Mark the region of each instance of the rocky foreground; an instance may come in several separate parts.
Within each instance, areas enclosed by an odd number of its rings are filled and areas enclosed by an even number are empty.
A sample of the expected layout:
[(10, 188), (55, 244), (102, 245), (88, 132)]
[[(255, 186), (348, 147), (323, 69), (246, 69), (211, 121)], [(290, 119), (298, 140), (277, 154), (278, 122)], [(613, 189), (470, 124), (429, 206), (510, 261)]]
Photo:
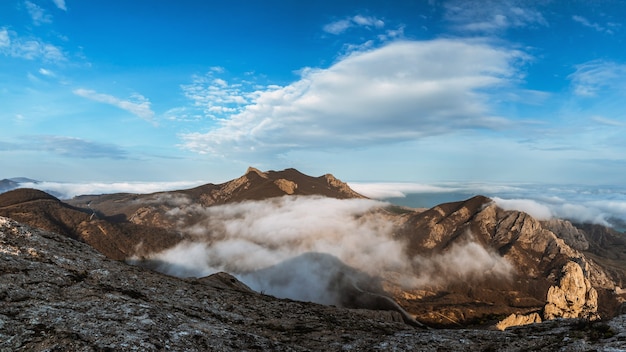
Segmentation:
[(30, 227), (6, 218), (0, 219), (0, 351), (26, 350), (31, 351), (177, 350), (196, 351), (216, 350), (225, 351), (260, 350), (275, 351), (341, 350), (352, 351), (374, 350), (416, 351), (497, 351), (553, 350), (572, 351), (626, 351), (626, 315), (620, 315), (607, 322), (590, 322), (558, 319), (544, 323), (510, 328), (505, 331), (457, 329), (419, 329), (403, 324), (398, 312), (354, 310), (274, 298), (254, 292), (226, 273), (199, 279), (178, 279), (108, 259), (87, 245), (64, 236)]

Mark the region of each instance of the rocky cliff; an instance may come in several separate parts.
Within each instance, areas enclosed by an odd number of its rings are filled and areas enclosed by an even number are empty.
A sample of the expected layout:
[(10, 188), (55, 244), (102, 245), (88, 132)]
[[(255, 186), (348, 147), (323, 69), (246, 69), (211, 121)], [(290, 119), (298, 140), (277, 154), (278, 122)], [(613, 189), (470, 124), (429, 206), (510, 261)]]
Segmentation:
[(444, 286), (432, 285), (416, 291), (392, 289), (400, 303), (419, 320), (435, 325), (446, 325), (479, 322), (490, 316), (523, 315), (537, 313), (545, 319), (580, 317), (593, 318), (599, 314), (606, 317), (613, 316), (615, 307), (625, 299), (616, 293), (618, 283), (611, 279), (603, 267), (572, 246), (583, 250), (590, 247), (583, 231), (576, 228), (569, 222), (561, 220), (541, 222), (522, 212), (501, 210), (488, 198), (478, 196), (465, 201), (443, 204), (423, 212), (411, 215), (407, 220), (402, 235), (407, 240), (407, 251), (413, 255), (430, 255), (449, 252), (456, 244), (466, 242), (480, 243), (484, 247), (500, 255), (515, 267), (510, 278), (505, 280), (496, 276), (485, 275), (479, 279), (466, 278), (463, 282), (455, 281)]

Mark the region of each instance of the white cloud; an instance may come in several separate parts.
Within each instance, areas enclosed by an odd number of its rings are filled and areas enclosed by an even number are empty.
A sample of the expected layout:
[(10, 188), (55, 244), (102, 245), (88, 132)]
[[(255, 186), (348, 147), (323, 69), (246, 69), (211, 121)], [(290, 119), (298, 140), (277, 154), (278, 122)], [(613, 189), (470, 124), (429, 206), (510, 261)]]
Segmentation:
[(512, 210), (523, 211), (540, 220), (544, 220), (552, 218), (561, 218), (581, 223), (593, 223), (608, 226), (613, 226), (612, 219), (619, 219), (626, 223), (626, 192), (625, 188), (584, 186), (571, 186), (567, 187), (536, 184), (517, 184), (451, 183), (429, 184), (407, 183), (356, 183), (350, 182), (349, 185), (356, 191), (366, 196), (378, 199), (392, 198), (400, 198), (410, 195), (427, 195), (433, 203), (425, 206), (430, 207), (449, 200), (449, 194), (456, 196), (455, 202), (476, 195), (486, 195), (495, 201), (497, 205), (506, 210)]
[(64, 54), (62, 49), (52, 44), (47, 43), (35, 38), (29, 38), (19, 37), (15, 32), (9, 31), (5, 28), (0, 29), (0, 53), (11, 57), (20, 58), (28, 60), (32, 60), (41, 59), (45, 62), (49, 62), (58, 63), (67, 61), (66, 55)]
[(335, 34), (335, 35), (340, 34), (344, 32), (349, 28), (350, 28), (352, 24), (350, 20), (344, 19), (343, 20), (339, 20), (325, 25), (323, 28), (324, 31), (328, 33)]
[(591, 28), (599, 32), (603, 32), (609, 34), (614, 34), (613, 30), (610, 29), (600, 25), (598, 23), (594, 23), (590, 22), (587, 18), (577, 15), (571, 16), (574, 21), (586, 27)]
[(485, 32), (489, 33), (514, 28), (519, 28), (533, 26), (549, 26), (543, 15), (538, 10), (527, 7), (527, 3), (516, 1), (475, 1), (459, 0), (449, 2), (445, 4), (445, 18), (452, 23), (455, 28), (462, 31), (477, 32)]
[(95, 101), (112, 105), (129, 112), (147, 121), (153, 122), (154, 113), (151, 109), (151, 104), (149, 100), (140, 94), (133, 94), (127, 101), (110, 95), (96, 92), (96, 91), (80, 88), (73, 91), (74, 94)]
[(96, 142), (74, 137), (47, 135), (39, 135), (30, 137), (34, 140), (33, 145), (35, 149), (39, 149), (70, 157), (85, 158), (93, 159), (94, 158), (100, 158), (123, 159), (127, 157), (126, 152), (117, 146), (112, 144)]
[(380, 29), (384, 27), (385, 23), (381, 20), (375, 17), (359, 15), (355, 15), (355, 16), (335, 21), (327, 24), (323, 26), (323, 30), (328, 33), (336, 35), (340, 34), (353, 27), (358, 27), (375, 28)]
[(626, 123), (623, 122), (618, 120), (612, 119), (607, 118), (602, 116), (593, 116), (592, 115), (591, 120), (599, 124), (608, 126), (617, 127), (622, 127), (626, 125)]
[(11, 44), (11, 42), (8, 31), (6, 28), (2, 28), (0, 31), (0, 49), (9, 47)]
[[(224, 72), (219, 70), (213, 70), (204, 76), (196, 75), (192, 78), (192, 83), (180, 86), (184, 95), (193, 102), (193, 107), (200, 110), (205, 116), (215, 119), (224, 117), (224, 114), (230, 114), (242, 111), (244, 106), (251, 103), (257, 94), (252, 87), (251, 82), (241, 83), (230, 83), (223, 79), (214, 77), (213, 73), (219, 73)], [(176, 118), (180, 120), (184, 118)]]
[[(510, 122), (492, 114), (484, 91), (494, 88), (506, 86), (516, 79), (515, 62), (525, 57), (521, 52), (494, 47), (483, 42), (440, 39), (420, 42), (395, 42), (380, 48), (364, 52), (353, 52), (327, 69), (302, 69), (300, 80), (286, 86), (244, 95), (240, 92), (209, 85), (200, 87), (195, 83), (185, 88), (185, 93), (197, 104), (209, 105), (218, 99), (233, 100), (233, 96), (241, 99), (241, 103), (250, 102), (240, 112), (219, 121), (219, 126), (205, 133), (182, 134), (183, 148), (202, 153), (224, 154), (268, 151), (272, 153), (301, 148), (358, 146), (409, 140), (461, 129), (486, 128), (501, 128)], [(200, 93), (212, 90), (212, 94)]]
[(499, 207), (505, 210), (513, 210), (522, 211), (530, 215), (534, 218), (538, 220), (548, 220), (554, 217), (553, 213), (549, 207), (536, 201), (528, 199), (503, 199), (498, 197), (494, 197), (493, 199)]
[(54, 77), (55, 75), (53, 71), (44, 68), (40, 68), (38, 72), (42, 75), (50, 77)]
[(355, 191), (367, 197), (376, 199), (395, 198), (404, 198), (407, 194), (416, 193), (441, 193), (454, 192), (458, 190), (457, 188), (437, 186), (435, 185), (411, 183), (373, 183), (349, 182), (349, 186)]
[(608, 90), (615, 91), (622, 94), (626, 92), (626, 65), (608, 61), (600, 60), (594, 60), (576, 66), (576, 71), (569, 76), (575, 94), (581, 96), (594, 97)]
[(359, 15), (357, 15), (352, 18), (353, 22), (358, 25), (361, 26), (381, 28), (384, 27), (384, 22), (381, 20), (374, 17), (370, 17)]
[(429, 256), (407, 256), (404, 242), (394, 237), (395, 224), (375, 209), (385, 207), (386, 203), (361, 199), (342, 200), (315, 196), (311, 197), (286, 197), (209, 207), (177, 200), (178, 206), (167, 215), (174, 219), (199, 219), (194, 225), (182, 225), (177, 229), (192, 239), (164, 251), (147, 256), (161, 263), (157, 269), (176, 276), (204, 276), (220, 271), (230, 272), (255, 289), (273, 295), (330, 304), (338, 304), (332, 284), (340, 271), (352, 279), (357, 279), (341, 263), (373, 276), (385, 277), (396, 284), (411, 288), (444, 284), (453, 281), (480, 278), (488, 273), (500, 277), (507, 277), (512, 271), (512, 267), (505, 259), (473, 242), (461, 243), (442, 253)]
[(66, 8), (65, 0), (52, 0), (56, 7), (64, 11), (67, 11), (67, 6)]
[(20, 187), (34, 188), (55, 194), (62, 199), (69, 199), (79, 195), (94, 194), (129, 193), (137, 193), (142, 194), (166, 191), (185, 189), (201, 185), (206, 182), (198, 181), (157, 182), (113, 182), (109, 183), (101, 182), (72, 183), (68, 182), (59, 182), (44, 181), (35, 183), (21, 183)]
[(36, 26), (46, 23), (52, 23), (52, 16), (46, 13), (44, 9), (37, 5), (29, 1), (25, 1), (25, 5), (28, 12), (31, 17), (33, 24), (38, 25)]
[(217, 73), (224, 73), (225, 71), (224, 67), (218, 66), (214, 66), (210, 68), (210, 71)]

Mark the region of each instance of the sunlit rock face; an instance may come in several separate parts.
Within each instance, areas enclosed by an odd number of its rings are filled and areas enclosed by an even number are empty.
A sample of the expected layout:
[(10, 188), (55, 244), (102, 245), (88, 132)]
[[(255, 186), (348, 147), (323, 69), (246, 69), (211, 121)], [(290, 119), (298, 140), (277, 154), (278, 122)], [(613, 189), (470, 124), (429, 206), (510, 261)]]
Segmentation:
[(598, 318), (597, 310), (598, 308), (598, 295), (596, 290), (592, 287), (588, 278), (588, 270), (586, 276), (581, 265), (573, 261), (569, 261), (562, 267), (562, 275), (557, 285), (549, 288), (547, 296), (547, 303), (544, 309), (544, 319), (567, 318), (583, 318), (593, 320)]
[(542, 319), (538, 313), (532, 313), (527, 315), (521, 314), (512, 314), (495, 325), (496, 329), (500, 330), (504, 330), (510, 327), (517, 326), (532, 324), (541, 323)]

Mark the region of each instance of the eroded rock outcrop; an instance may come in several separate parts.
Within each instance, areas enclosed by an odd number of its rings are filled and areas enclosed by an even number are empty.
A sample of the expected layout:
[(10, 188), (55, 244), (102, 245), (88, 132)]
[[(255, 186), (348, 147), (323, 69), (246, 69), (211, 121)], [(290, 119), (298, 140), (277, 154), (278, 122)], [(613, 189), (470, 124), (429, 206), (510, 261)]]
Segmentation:
[(547, 303), (544, 309), (544, 319), (567, 318), (582, 318), (592, 320), (598, 319), (597, 311), (598, 309), (598, 293), (591, 285), (587, 275), (580, 264), (573, 261), (569, 261), (562, 267), (562, 275), (559, 281), (558, 285), (550, 287), (547, 294)]
[(526, 314), (528, 315), (520, 314), (512, 314), (506, 318), (496, 324), (495, 328), (502, 331), (508, 328), (514, 326), (519, 326), (538, 323), (542, 322), (541, 316), (537, 313)]
[(281, 178), (274, 181), (274, 184), (288, 195), (293, 195), (296, 190), (298, 186), (295, 182), (284, 179)]

